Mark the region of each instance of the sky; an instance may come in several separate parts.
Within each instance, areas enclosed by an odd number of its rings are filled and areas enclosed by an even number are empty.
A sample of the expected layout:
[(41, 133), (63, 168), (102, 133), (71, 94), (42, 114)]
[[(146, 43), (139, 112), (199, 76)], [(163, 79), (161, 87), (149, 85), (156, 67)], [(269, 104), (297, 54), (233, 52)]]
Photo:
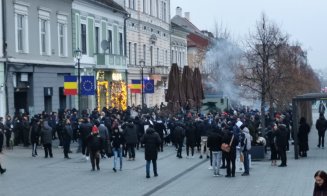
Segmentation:
[(183, 13), (190, 12), (190, 21), (201, 30), (207, 30), (213, 32), (216, 24), (228, 30), (233, 40), (240, 43), (246, 39), (251, 31), (253, 34), (256, 23), (264, 12), (268, 19), (280, 27), (281, 31), (289, 35), (291, 43), (299, 42), (304, 50), (308, 52), (308, 62), (312, 68), (327, 70), (327, 0), (199, 0), (170, 0), (171, 8), (171, 17), (175, 16), (177, 6), (181, 7)]

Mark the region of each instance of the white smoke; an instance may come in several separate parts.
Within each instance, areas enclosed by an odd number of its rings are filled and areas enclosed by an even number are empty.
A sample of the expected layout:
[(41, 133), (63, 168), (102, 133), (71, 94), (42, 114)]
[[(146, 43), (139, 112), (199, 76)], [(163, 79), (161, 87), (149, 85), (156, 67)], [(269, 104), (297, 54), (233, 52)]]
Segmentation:
[(240, 88), (235, 82), (235, 72), (237, 71), (237, 67), (241, 61), (242, 57), (242, 50), (235, 44), (225, 39), (216, 39), (213, 45), (210, 50), (206, 53), (205, 60), (204, 70), (208, 76), (206, 84), (207, 85), (212, 87), (214, 91), (218, 92), (223, 94), (223, 96), (228, 98), (232, 101), (239, 101), (239, 96)]

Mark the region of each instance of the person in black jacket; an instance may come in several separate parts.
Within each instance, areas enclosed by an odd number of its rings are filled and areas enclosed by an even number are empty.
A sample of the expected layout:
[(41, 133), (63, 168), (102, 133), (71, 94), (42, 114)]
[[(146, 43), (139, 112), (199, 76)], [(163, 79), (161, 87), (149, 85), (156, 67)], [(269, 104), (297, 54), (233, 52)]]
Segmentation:
[(96, 164), (97, 170), (100, 170), (99, 164), (100, 162), (100, 151), (102, 150), (103, 146), (103, 139), (100, 137), (98, 128), (94, 125), (92, 128), (92, 131), (90, 135), (88, 136), (87, 141), (88, 147), (90, 154), (90, 158), (93, 172), (95, 170), (95, 166)]
[(223, 142), (221, 142), (227, 144), (231, 144), (230, 147), (230, 152), (224, 152), (225, 154), (227, 165), (226, 163), (227, 170), (227, 174), (224, 176), (227, 177), (235, 177), (235, 171), (236, 167), (235, 163), (236, 159), (236, 146), (237, 146), (239, 142), (236, 136), (233, 133), (231, 128), (228, 133), (223, 137)]
[(122, 127), (124, 131), (123, 130), (123, 135), (126, 142), (126, 145), (129, 157), (128, 160), (135, 160), (135, 146), (137, 143), (137, 131), (136, 127), (133, 123), (132, 119), (128, 119), (128, 123), (124, 124)]
[(3, 142), (4, 140), (5, 126), (3, 123), (3, 117), (0, 117), (0, 154), (2, 152)]
[(71, 141), (73, 138), (73, 129), (71, 123), (72, 122), (68, 119), (66, 119), (64, 127), (62, 133), (63, 144), (64, 152), (64, 158), (69, 159), (71, 158), (68, 155), (70, 149), (70, 145)]
[(92, 130), (92, 125), (89, 120), (90, 119), (86, 117), (83, 119), (83, 123), (80, 126), (79, 131), (81, 143), (82, 149), (82, 153), (84, 158), (86, 158), (86, 160), (89, 160), (89, 152), (87, 146), (87, 139), (90, 134), (91, 134)]
[(191, 119), (190, 119), (186, 121), (186, 126), (185, 130), (186, 138), (186, 150), (187, 158), (189, 158), (189, 149), (191, 149), (191, 157), (194, 158), (194, 149), (196, 141), (196, 129)]
[(37, 148), (39, 141), (39, 140), (41, 133), (41, 129), (40, 120), (35, 116), (32, 120), (31, 137), (30, 135), (32, 146), (32, 155), (33, 157), (37, 156)]
[(165, 132), (166, 134), (166, 128), (163, 121), (159, 118), (157, 118), (157, 120), (154, 124), (154, 128), (157, 133), (159, 134), (161, 141), (160, 147), (160, 151), (163, 152), (164, 134)]
[(216, 177), (217, 176), (222, 176), (219, 172), (221, 160), (222, 154), (221, 148), (222, 140), (221, 132), (217, 129), (211, 132), (208, 137), (208, 144), (207, 142), (208, 148), (212, 151), (213, 163), (213, 168), (214, 174), (212, 174)]
[(277, 150), (281, 160), (281, 164), (277, 167), (286, 167), (287, 165), (287, 158), (286, 154), (288, 139), (288, 132), (286, 128), (285, 124), (280, 123), (278, 126), (278, 128), (275, 133), (276, 135), (276, 144)]
[(116, 168), (117, 162), (118, 157), (120, 161), (120, 172), (122, 169), (122, 154), (123, 146), (125, 143), (125, 141), (122, 133), (120, 132), (118, 127), (117, 127), (113, 129), (113, 133), (112, 133), (110, 141), (112, 142), (112, 149), (114, 154), (114, 158), (113, 163), (114, 164), (113, 171), (116, 172), (117, 172)]
[(309, 150), (308, 139), (308, 135), (310, 131), (310, 127), (306, 121), (307, 120), (303, 117), (301, 117), (300, 122), (299, 130), (298, 134), (299, 148), (300, 153), (299, 155), (303, 157), (307, 157), (307, 151)]
[(185, 135), (185, 129), (184, 129), (182, 124), (179, 122), (178, 121), (177, 125), (174, 130), (174, 135), (175, 141), (178, 147), (177, 152), (177, 156), (175, 157), (182, 158), (182, 148)]
[(327, 122), (324, 116), (324, 114), (320, 113), (319, 119), (317, 119), (316, 124), (316, 128), (318, 131), (318, 143), (317, 147), (320, 148), (320, 145), (323, 149), (324, 147), (324, 142), (325, 132), (327, 128)]
[(150, 127), (150, 128), (147, 129), (145, 134), (142, 136), (141, 141), (145, 146), (145, 150), (146, 170), (146, 178), (150, 178), (150, 164), (152, 160), (154, 176), (156, 177), (158, 176), (157, 167), (157, 159), (159, 146), (161, 142), (160, 137), (158, 133), (156, 133), (154, 129)]

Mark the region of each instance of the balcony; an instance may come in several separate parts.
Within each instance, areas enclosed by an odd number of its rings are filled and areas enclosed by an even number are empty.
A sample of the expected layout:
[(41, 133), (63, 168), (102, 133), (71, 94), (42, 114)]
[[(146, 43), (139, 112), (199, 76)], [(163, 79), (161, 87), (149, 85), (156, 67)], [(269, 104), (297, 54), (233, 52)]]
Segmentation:
[(126, 58), (127, 57), (119, 55), (113, 54), (97, 54), (95, 55), (96, 63), (96, 69), (127, 69)]

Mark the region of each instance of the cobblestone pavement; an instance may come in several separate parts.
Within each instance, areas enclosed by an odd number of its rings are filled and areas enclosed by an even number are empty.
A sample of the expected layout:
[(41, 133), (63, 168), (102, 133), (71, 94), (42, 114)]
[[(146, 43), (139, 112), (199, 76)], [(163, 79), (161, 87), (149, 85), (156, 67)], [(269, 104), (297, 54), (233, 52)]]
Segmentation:
[[(252, 162), (252, 167), (250, 171), (250, 176), (241, 176), (241, 173), (237, 173), (235, 178), (213, 177), (212, 170), (208, 170), (209, 164), (208, 159), (200, 159), (197, 152), (194, 159), (185, 159), (185, 149), (183, 153), (184, 159), (176, 159), (176, 150), (170, 146), (165, 147), (164, 152), (159, 152), (158, 169), (159, 177), (145, 178), (145, 169), (144, 152), (142, 148), (136, 152), (136, 161), (123, 160), (123, 170), (116, 173), (112, 170), (113, 164), (113, 159), (102, 159), (100, 164), (101, 170), (92, 172), (90, 162), (83, 159), (81, 154), (75, 153), (71, 154), (72, 159), (67, 160), (63, 158), (62, 149), (54, 148), (54, 158), (45, 159), (43, 149), (38, 149), (39, 157), (32, 158), (30, 148), (16, 147), (12, 150), (5, 150), (0, 156), (2, 165), (7, 168), (7, 172), (0, 176), (0, 196), (81, 196), (94, 195), (98, 196), (113, 195), (131, 196), (152, 195), (178, 195), (197, 196), (214, 195), (235, 196), (239, 195), (246, 196), (307, 196), (312, 195), (314, 181), (313, 176), (316, 170), (322, 169), (326, 171), (327, 149), (316, 148), (317, 130), (313, 127), (309, 136), (309, 142), (310, 150), (307, 158), (301, 158), (295, 161), (293, 151), (287, 153), (288, 161), (288, 168), (271, 167), (268, 153), (265, 160)], [(73, 144), (73, 150), (76, 150), (76, 144)], [(317, 115), (313, 116), (316, 121)], [(225, 174), (225, 170), (220, 173)]]

